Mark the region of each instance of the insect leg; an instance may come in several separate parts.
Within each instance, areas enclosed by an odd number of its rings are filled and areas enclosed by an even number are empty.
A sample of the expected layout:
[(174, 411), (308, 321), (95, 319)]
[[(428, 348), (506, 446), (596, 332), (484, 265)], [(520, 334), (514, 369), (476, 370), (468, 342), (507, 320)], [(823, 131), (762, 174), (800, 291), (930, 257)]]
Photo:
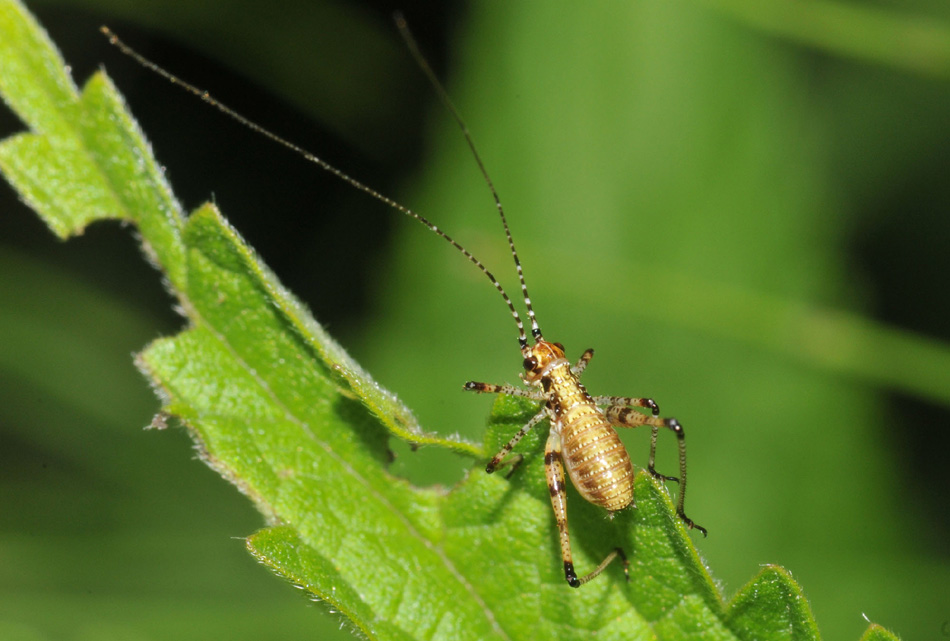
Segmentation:
[(560, 436), (552, 429), (546, 443), (544, 460), (547, 483), (550, 493), (552, 505), (559, 532), (560, 543), (565, 575), (567, 581), (571, 587), (579, 587), (581, 583), (576, 574), (573, 562), (567, 516), (563, 466), (561, 462), (561, 449)]
[(478, 393), (491, 393), (522, 397), (537, 401), (543, 401), (547, 399), (540, 391), (515, 387), (509, 384), (501, 385), (470, 381), (464, 384), (463, 391), (472, 391)]
[[(659, 416), (659, 406), (650, 398), (638, 398), (611, 396), (596, 396), (592, 398), (597, 405), (618, 406), (622, 408), (633, 406), (650, 410), (653, 416)], [(633, 426), (622, 425), (625, 427), (635, 427)]]
[(611, 551), (599, 565), (590, 573), (582, 577), (578, 578), (574, 567), (568, 525), (565, 485), (565, 479), (562, 462), (560, 435), (553, 429), (549, 435), (545, 449), (545, 471), (553, 509), (558, 528), (565, 578), (569, 585), (576, 588), (588, 582), (597, 576), (614, 560), (619, 557), (622, 561), (626, 579), (629, 581), (629, 563), (622, 549), (618, 547)]
[(571, 368), (573, 374), (578, 377), (583, 373), (593, 356), (594, 350), (591, 348), (585, 351), (577, 362), (578, 363)]
[(508, 476), (510, 476), (521, 462), (521, 454), (507, 461), (504, 460), (515, 446), (531, 429), (548, 416), (547, 408), (543, 408), (510, 439), (486, 466), (486, 473), (492, 474), (495, 470), (508, 465), (513, 466)]
[[(688, 527), (697, 529), (706, 535), (708, 531), (686, 516), (684, 509), (687, 476), (686, 467), (686, 453), (685, 434), (682, 426), (676, 419), (664, 418), (654, 415), (650, 416), (624, 405), (626, 400), (635, 401), (629, 405), (635, 405), (637, 401), (649, 401), (655, 408), (655, 403), (646, 399), (616, 399), (621, 402), (611, 404), (606, 411), (607, 420), (614, 426), (633, 428), (643, 425), (648, 425), (652, 428), (650, 453), (648, 471), (656, 478), (668, 481), (679, 482), (679, 493), (677, 505), (677, 514)], [(655, 470), (655, 456), (658, 433), (661, 426), (670, 429), (677, 436), (679, 448), (679, 464), (680, 474), (678, 478), (661, 474)]]
[[(651, 449), (648, 470), (654, 477), (666, 481), (679, 482), (680, 478), (661, 474), (655, 470), (655, 452), (657, 435), (660, 426), (669, 427), (681, 435), (682, 428), (675, 419), (663, 419), (658, 417), (658, 406), (650, 399), (614, 397), (598, 397), (593, 400), (599, 404), (609, 405), (605, 413), (610, 424), (616, 427), (633, 428), (643, 425), (650, 425), (652, 429)], [(652, 410), (652, 416), (633, 410), (631, 406), (645, 407)], [(681, 448), (680, 466), (681, 471), (685, 471), (685, 444)], [(676, 428), (671, 427), (676, 424)]]

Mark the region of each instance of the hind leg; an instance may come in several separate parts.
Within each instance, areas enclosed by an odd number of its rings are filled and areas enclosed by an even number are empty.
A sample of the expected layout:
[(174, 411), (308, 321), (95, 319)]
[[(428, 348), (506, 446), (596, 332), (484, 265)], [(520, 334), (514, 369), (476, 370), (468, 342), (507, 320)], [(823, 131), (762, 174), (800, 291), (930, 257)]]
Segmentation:
[(601, 563), (590, 573), (582, 577), (578, 578), (574, 567), (568, 523), (566, 503), (565, 480), (561, 455), (561, 444), (559, 435), (552, 430), (547, 440), (544, 459), (547, 483), (551, 498), (552, 506), (557, 524), (564, 570), (566, 580), (571, 587), (579, 587), (599, 575), (614, 560), (619, 557), (622, 561), (625, 577), (629, 581), (628, 561), (622, 549), (618, 547), (611, 551)]
[[(679, 482), (679, 494), (677, 504), (677, 515), (690, 528), (696, 528), (706, 536), (707, 530), (696, 523), (685, 514), (684, 508), (687, 478), (685, 433), (682, 426), (676, 419), (659, 417), (655, 402), (649, 399), (634, 399), (614, 398), (606, 411), (607, 420), (616, 427), (633, 428), (648, 424), (652, 430), (648, 471), (655, 477), (663, 480)], [(677, 436), (679, 448), (679, 477), (663, 475), (655, 470), (655, 455), (659, 428), (668, 428)], [(631, 405), (653, 409), (653, 416), (632, 409)]]

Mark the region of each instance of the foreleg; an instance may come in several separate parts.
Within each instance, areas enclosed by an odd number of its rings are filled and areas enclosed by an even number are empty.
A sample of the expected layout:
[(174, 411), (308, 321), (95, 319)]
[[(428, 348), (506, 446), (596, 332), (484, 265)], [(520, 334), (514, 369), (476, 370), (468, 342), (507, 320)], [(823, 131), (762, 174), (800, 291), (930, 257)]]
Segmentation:
[(536, 401), (545, 401), (546, 399), (542, 392), (538, 390), (520, 388), (507, 384), (499, 385), (472, 381), (464, 383), (463, 390), (479, 393), (490, 393), (521, 397)]
[(486, 466), (486, 472), (490, 474), (500, 468), (508, 465), (512, 466), (509, 476), (514, 472), (521, 460), (521, 454), (508, 461), (504, 460), (521, 439), (537, 424), (548, 416), (548, 412), (546, 408), (542, 408), (539, 412), (512, 437), (492, 459)]
[(571, 369), (573, 374), (579, 378), (593, 357), (594, 351), (591, 347), (584, 352), (576, 364)]

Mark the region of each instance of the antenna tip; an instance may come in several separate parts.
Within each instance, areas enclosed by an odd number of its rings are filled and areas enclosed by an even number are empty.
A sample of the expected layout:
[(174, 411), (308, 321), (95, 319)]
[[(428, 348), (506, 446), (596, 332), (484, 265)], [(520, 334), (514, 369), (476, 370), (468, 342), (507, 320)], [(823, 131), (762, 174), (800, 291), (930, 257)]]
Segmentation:
[(398, 29), (405, 29), (407, 25), (406, 20), (404, 15), (401, 11), (397, 10), (393, 12), (393, 19)]

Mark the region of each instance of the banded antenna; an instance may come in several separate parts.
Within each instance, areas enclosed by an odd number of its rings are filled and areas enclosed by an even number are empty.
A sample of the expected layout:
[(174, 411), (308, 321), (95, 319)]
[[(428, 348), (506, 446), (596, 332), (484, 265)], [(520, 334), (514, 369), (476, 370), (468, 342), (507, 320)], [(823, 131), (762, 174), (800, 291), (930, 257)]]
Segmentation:
[(543, 338), (533, 309), (524, 278), (523, 271), (504, 212), (499, 196), (478, 152), (466, 124), (450, 99), (448, 94), (422, 54), (408, 27), (406, 20), (401, 12), (396, 12), (394, 16), (397, 27), (412, 55), (433, 86), (441, 100), (460, 128), (481, 173), (490, 190), (502, 222), (515, 265), (532, 329), (532, 336), (537, 341)]
[[(484, 274), (503, 298), (517, 326), (519, 347), (523, 353), (529, 346), (522, 320), (510, 297), (497, 279), (480, 260), (436, 225), (421, 215), (343, 172), (316, 155), (265, 128), (214, 98), (209, 93), (181, 79), (150, 60), (126, 44), (105, 25), (99, 28), (112, 45), (143, 67), (192, 94), (249, 129), (294, 152), (362, 192), (417, 221), (430, 231), (447, 242), (464, 256)], [(525, 282), (522, 268), (498, 194), (476, 149), (467, 127), (428, 63), (419, 50), (402, 14), (396, 13), (395, 18), (396, 24), (412, 55), (432, 84), (440, 98), (461, 129), (482, 174), (492, 194), (504, 228), (516, 267), (529, 319), (533, 338), (537, 341), (543, 337), (535, 316)]]

